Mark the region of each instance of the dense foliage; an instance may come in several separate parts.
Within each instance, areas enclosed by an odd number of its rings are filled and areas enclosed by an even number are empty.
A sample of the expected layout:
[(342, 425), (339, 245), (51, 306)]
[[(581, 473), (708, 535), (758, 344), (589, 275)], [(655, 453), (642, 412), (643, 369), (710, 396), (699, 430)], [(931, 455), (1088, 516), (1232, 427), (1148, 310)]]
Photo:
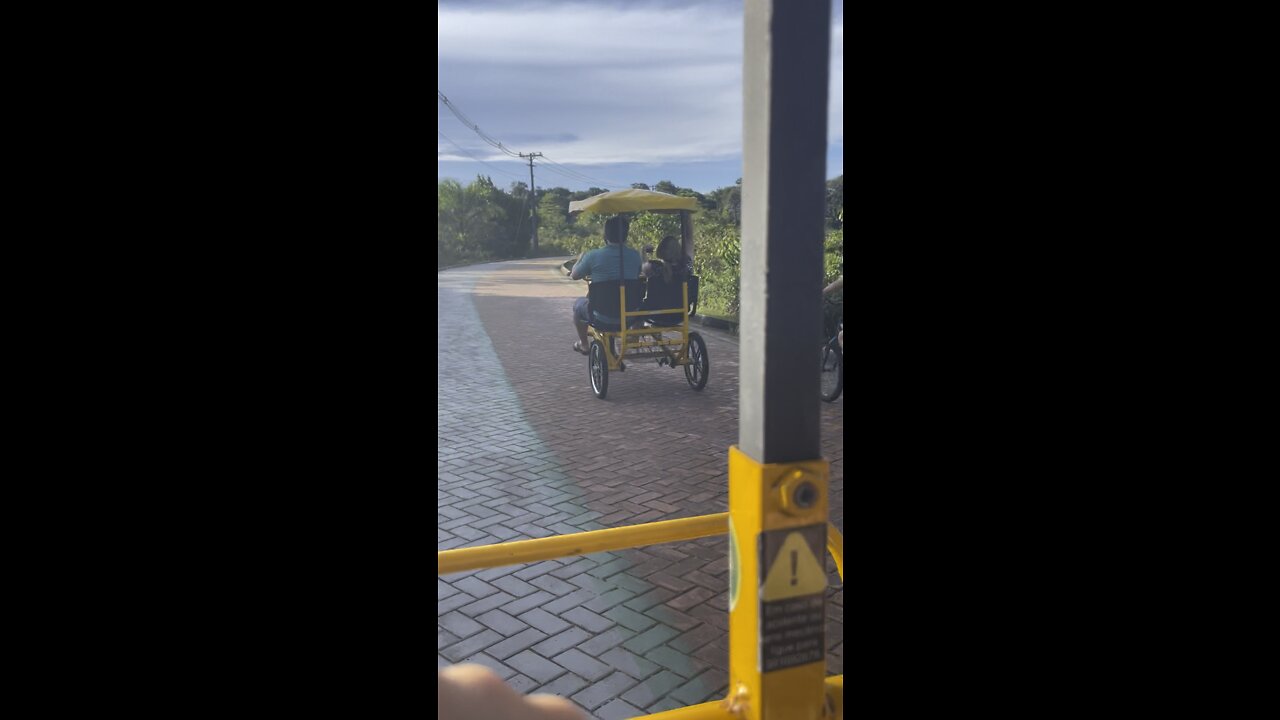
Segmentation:
[[(527, 184), (516, 182), (506, 191), (496, 187), (488, 177), (480, 176), (466, 187), (454, 180), (438, 181), (438, 268), (480, 261), (530, 256), (532, 235), (530, 202), (537, 203), (539, 256), (573, 255), (602, 245), (604, 216), (593, 214), (569, 216), (568, 203), (605, 192), (601, 187), (575, 192), (562, 188), (539, 189), (531, 199)], [(735, 185), (704, 194), (663, 181), (651, 187), (638, 182), (634, 187), (696, 198), (701, 209), (694, 215), (695, 271), (702, 278), (701, 305), (708, 313), (737, 315), (740, 270), (741, 180)], [(843, 175), (827, 182), (825, 258), (825, 283), (843, 274)], [(628, 244), (637, 248), (647, 244), (656, 246), (665, 234), (679, 235), (679, 218), (666, 214), (640, 213), (632, 217)]]

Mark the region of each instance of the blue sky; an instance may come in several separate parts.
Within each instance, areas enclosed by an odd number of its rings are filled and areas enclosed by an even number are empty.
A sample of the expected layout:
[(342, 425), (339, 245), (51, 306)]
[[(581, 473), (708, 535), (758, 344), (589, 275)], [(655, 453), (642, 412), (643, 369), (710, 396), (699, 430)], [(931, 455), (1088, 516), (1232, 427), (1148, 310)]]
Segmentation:
[[(590, 3), (501, 0), (455, 2), (450, 0), (438, 2), (438, 90), (487, 134), (516, 152), (542, 151), (554, 164), (535, 161), (536, 185), (581, 189), (669, 181), (704, 192), (732, 184), (741, 176), (743, 11), (741, 0), (596, 0)], [(528, 183), (528, 165), (485, 143), (438, 99), (438, 177), (469, 181), (479, 174), (489, 175), (502, 188), (518, 180)], [(828, 178), (843, 174), (843, 1), (833, 2), (827, 170)]]

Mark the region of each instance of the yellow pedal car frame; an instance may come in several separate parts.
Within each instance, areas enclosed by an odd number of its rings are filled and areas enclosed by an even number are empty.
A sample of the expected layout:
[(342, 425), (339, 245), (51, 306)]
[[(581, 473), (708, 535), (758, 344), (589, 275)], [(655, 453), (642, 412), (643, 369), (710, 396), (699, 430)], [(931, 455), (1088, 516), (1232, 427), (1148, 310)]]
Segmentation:
[[(627, 359), (653, 359), (662, 364), (683, 367), (687, 383), (697, 392), (706, 386), (710, 368), (705, 342), (699, 333), (689, 331), (689, 283), (687, 279), (682, 285), (682, 307), (674, 309), (627, 311), (626, 282), (618, 282), (620, 323), (617, 331), (602, 330), (593, 323), (587, 327), (591, 341), (588, 353), (588, 368), (594, 394), (601, 399), (606, 398), (610, 371), (625, 372)], [(692, 256), (692, 226), (691, 213), (697, 209), (696, 199), (647, 190), (631, 189), (603, 193), (584, 200), (570, 203), (569, 211), (606, 214), (620, 214), (644, 211), (680, 214), (683, 254)], [(680, 325), (628, 328), (634, 320), (668, 314), (680, 314)]]

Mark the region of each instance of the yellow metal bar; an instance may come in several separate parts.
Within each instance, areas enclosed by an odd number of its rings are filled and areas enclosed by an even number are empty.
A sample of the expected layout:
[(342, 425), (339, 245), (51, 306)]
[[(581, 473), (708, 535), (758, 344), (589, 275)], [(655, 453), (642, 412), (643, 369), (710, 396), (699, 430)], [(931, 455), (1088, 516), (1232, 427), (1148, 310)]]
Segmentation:
[[(659, 330), (658, 328), (632, 329), (627, 333), (628, 337), (626, 342), (628, 346), (633, 346), (637, 342), (648, 342), (646, 341), (638, 341), (634, 338), (638, 335), (650, 335), (661, 332), (671, 333), (672, 338), (662, 340), (661, 342), (672, 343), (685, 343), (684, 337), (676, 337), (680, 332), (680, 326), (673, 326)], [(597, 330), (594, 327), (589, 330), (589, 337), (594, 337), (603, 341), (611, 337), (621, 337), (621, 332), (604, 332)]]
[(664, 342), (631, 346), (627, 346), (626, 351), (634, 351), (647, 350), (652, 352), (644, 353), (629, 353), (625, 356), (629, 358), (636, 357), (657, 357), (670, 356), (670, 352), (662, 350), (664, 348), (674, 348), (684, 343), (674, 343)]
[[(688, 311), (689, 307), (688, 294), (688, 282), (687, 280), (682, 283), (682, 323), (681, 327), (682, 337), (687, 339), (689, 334), (689, 320)], [(688, 343), (686, 342), (685, 346), (679, 353), (677, 360), (680, 364), (687, 364), (688, 356)]]
[(636, 720), (643, 718), (650, 720), (735, 720), (739, 716), (729, 710), (725, 700), (712, 702), (689, 706), (643, 716), (638, 716)]
[(831, 709), (830, 716), (833, 720), (843, 720), (843, 675), (827, 677), (825, 682), (827, 699)]
[(684, 339), (664, 339), (666, 340), (653, 341), (641, 340), (634, 343), (630, 342), (626, 344), (626, 348), (639, 348), (656, 347), (678, 345), (684, 344)]
[(741, 720), (820, 720), (824, 714), (826, 572), (821, 558), (823, 541), (828, 538), (828, 464), (821, 460), (762, 465), (733, 445), (729, 452), (730, 560), (730, 699)]
[(604, 351), (607, 365), (610, 370), (618, 370), (620, 366), (620, 362), (621, 358), (613, 353), (613, 343), (609, 341), (611, 336), (617, 333), (605, 333), (598, 330), (593, 326), (588, 326), (588, 334), (590, 338), (600, 341)]
[[(731, 700), (721, 700), (671, 710), (639, 717), (649, 720), (735, 720), (742, 717), (735, 709), (730, 710)], [(843, 720), (843, 674), (825, 678), (825, 691), (834, 714), (823, 716), (823, 720)], [(782, 718), (790, 717), (784, 714)]]
[[(674, 336), (678, 336), (680, 331), (678, 327), (663, 330), (656, 328), (634, 329), (629, 335), (634, 336), (638, 335), (641, 336), (640, 340), (628, 341), (628, 346), (633, 342), (647, 342), (645, 336), (661, 335), (663, 332), (670, 333)], [(664, 342), (684, 342), (684, 338), (680, 337), (674, 337), (662, 340)]]
[[(639, 335), (647, 335), (664, 332), (674, 335), (682, 334), (681, 326), (677, 325), (673, 326), (663, 326), (641, 327), (630, 328), (626, 333), (629, 337)], [(596, 334), (602, 336), (621, 336), (623, 333), (619, 330), (607, 331), (591, 326), (591, 330)]]
[(834, 525), (828, 522), (827, 548), (836, 564), (841, 579), (843, 582), (843, 536)]
[(535, 539), (442, 551), (438, 552), (438, 575), (538, 561), (712, 536), (727, 533), (728, 512), (709, 515)]
[(669, 355), (669, 352), (662, 352), (662, 347), (674, 347), (659, 345), (644, 345), (636, 347), (629, 347), (624, 357), (629, 359), (636, 358), (657, 358)]
[(621, 361), (625, 355), (628, 338), (628, 327), (625, 294), (625, 282), (621, 277), (619, 280), (620, 302), (619, 307), (620, 318), (619, 323), (620, 328), (619, 333), (621, 340), (620, 354), (617, 356), (612, 356), (612, 343), (607, 343), (611, 357), (610, 364), (610, 370), (616, 370), (621, 368)]

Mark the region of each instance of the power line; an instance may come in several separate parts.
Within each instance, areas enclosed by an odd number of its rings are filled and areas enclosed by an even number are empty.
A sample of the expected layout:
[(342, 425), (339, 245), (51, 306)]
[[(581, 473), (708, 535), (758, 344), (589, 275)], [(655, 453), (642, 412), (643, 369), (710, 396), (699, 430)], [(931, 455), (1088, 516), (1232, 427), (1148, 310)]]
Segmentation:
[(479, 159), (463, 148), (442, 132), (438, 130), (438, 134), (450, 143), (461, 152), (477, 162), (494, 170), (515, 178), (523, 181), (522, 177), (506, 171)]
[(513, 157), (517, 157), (521, 154), (510, 150), (504, 146), (501, 142), (491, 137), (485, 133), (459, 109), (452, 103), (448, 99), (443, 93), (438, 90), (438, 99), (465, 125), (471, 129), (486, 142), (505, 153)]
[[(479, 159), (464, 149), (438, 129), (438, 134), (453, 145), (456, 148), (474, 160), (492, 169), (523, 181), (521, 177), (505, 171), (484, 161)], [(530, 193), (526, 192), (524, 197), (516, 231), (515, 237), (519, 238), (523, 223), (523, 218), (525, 211), (528, 207)]]
[(545, 171), (552, 172), (564, 179), (572, 181), (576, 184), (584, 184), (590, 187), (604, 187), (612, 189), (622, 189), (624, 186), (608, 184), (595, 179), (572, 174), (558, 169), (549, 165), (541, 165)]
[[(438, 99), (465, 125), (471, 129), (486, 142), (509, 156), (528, 159), (530, 176), (529, 193), (536, 201), (536, 187), (534, 181), (534, 158), (543, 156), (540, 152), (522, 153), (514, 152), (507, 148), (500, 142), (486, 134), (445, 96), (442, 91), (437, 90)], [(537, 206), (536, 202), (530, 203), (533, 253), (537, 255), (538, 245), (537, 220)]]
[[(461, 122), (476, 133), (482, 140), (512, 157), (528, 158), (528, 154), (512, 151), (499, 141), (485, 133), (438, 89), (438, 98), (455, 116)], [(559, 174), (569, 179), (609, 188), (626, 189), (630, 186), (590, 176), (553, 161), (538, 153), (533, 154), (540, 156), (547, 163), (555, 167), (544, 165), (546, 169)]]
[(613, 189), (625, 189), (629, 187), (610, 183), (591, 177), (564, 171), (549, 165), (541, 165), (544, 170), (555, 173), (563, 178), (588, 185), (590, 187), (601, 187)]
[(599, 185), (594, 180), (590, 180), (560, 170), (552, 166), (541, 164), (538, 165), (546, 171), (552, 172), (566, 179), (572, 180), (576, 182), (589, 182), (593, 185)]
[[(548, 158), (544, 154), (543, 159), (546, 162), (563, 169), (561, 173), (572, 177), (577, 175), (576, 179), (597, 184), (604, 187), (624, 189), (629, 188), (629, 185), (622, 185), (615, 182), (602, 180), (585, 174), (567, 167)], [(554, 170), (554, 168), (548, 167), (548, 170)]]
[(550, 165), (543, 165), (543, 169), (550, 173), (556, 173), (558, 177), (565, 181), (569, 181), (575, 184), (585, 184), (586, 187), (602, 188), (603, 187), (609, 190), (626, 190), (627, 186), (621, 186), (621, 184), (609, 184), (600, 182), (590, 178), (583, 178), (560, 172), (555, 168), (550, 167)]
[(606, 182), (598, 178), (594, 178), (586, 174), (571, 168), (566, 165), (550, 159), (544, 156), (544, 161), (557, 166), (567, 172), (573, 174), (601, 182)]

